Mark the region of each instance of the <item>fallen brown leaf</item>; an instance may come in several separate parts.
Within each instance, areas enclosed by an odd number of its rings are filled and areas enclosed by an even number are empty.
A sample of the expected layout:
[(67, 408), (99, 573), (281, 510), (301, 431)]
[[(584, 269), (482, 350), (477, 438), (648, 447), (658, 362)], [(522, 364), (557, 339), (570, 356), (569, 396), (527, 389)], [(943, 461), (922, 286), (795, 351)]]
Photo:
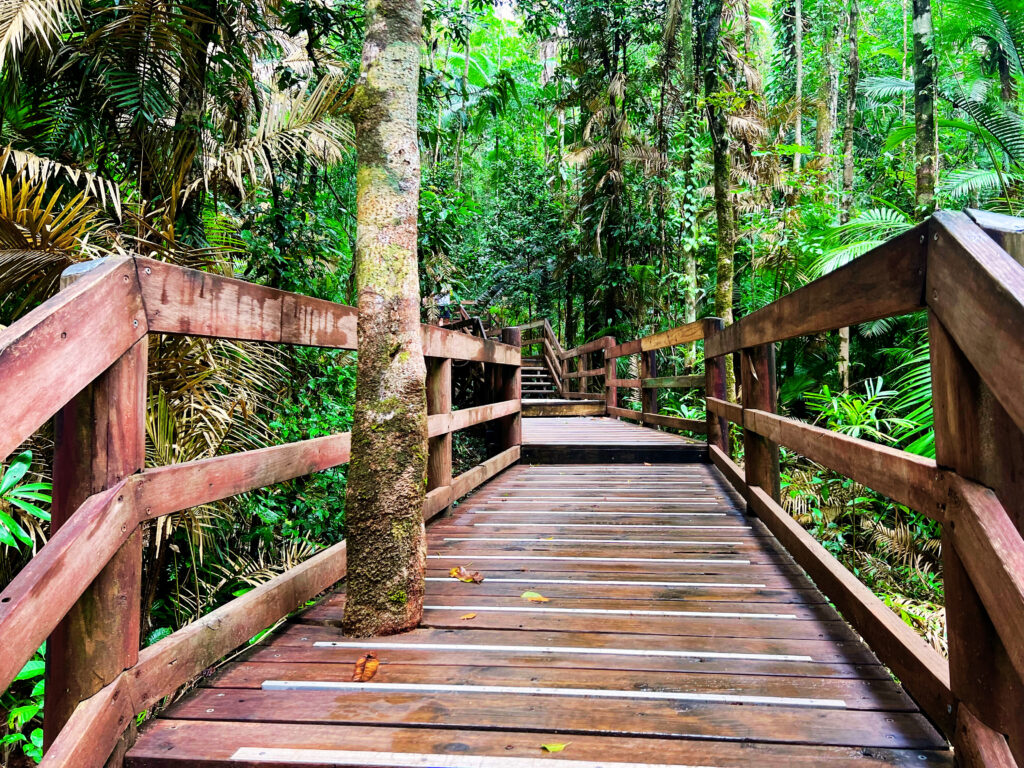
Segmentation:
[(485, 578), (478, 572), (471, 573), (463, 566), (457, 566), (450, 569), (449, 573), (451, 577), (465, 583), (481, 583)]
[(379, 661), (374, 652), (368, 652), (356, 661), (352, 680), (356, 682), (369, 682), (375, 675), (379, 666)]

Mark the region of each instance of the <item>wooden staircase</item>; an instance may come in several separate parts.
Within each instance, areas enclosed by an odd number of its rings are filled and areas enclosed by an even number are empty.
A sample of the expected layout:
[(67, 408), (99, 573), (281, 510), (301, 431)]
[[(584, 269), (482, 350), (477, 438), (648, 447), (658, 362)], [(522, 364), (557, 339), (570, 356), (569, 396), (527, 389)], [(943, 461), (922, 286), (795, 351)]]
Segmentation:
[(537, 357), (522, 358), (522, 400), (550, 399), (558, 396), (558, 389), (552, 374), (541, 359)]

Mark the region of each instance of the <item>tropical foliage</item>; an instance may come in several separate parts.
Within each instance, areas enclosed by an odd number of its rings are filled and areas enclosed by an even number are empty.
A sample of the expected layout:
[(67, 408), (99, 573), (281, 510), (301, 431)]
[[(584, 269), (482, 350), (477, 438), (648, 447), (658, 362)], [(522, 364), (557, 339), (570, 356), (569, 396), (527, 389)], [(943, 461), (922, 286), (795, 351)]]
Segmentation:
[[(1024, 16), (1016, 0), (945, 0), (934, 5), (935, 129), (931, 152), (918, 146), (914, 49), (908, 3), (802, 1), (722, 0), (426, 0), (418, 120), (423, 170), (418, 253), (426, 319), (437, 319), (440, 295), (475, 302), (475, 311), (504, 326), (547, 316), (568, 347), (608, 333), (627, 339), (728, 310), (739, 317), (840, 266), (922, 219), (914, 173), (926, 161), (936, 170), (935, 206), (1019, 213), (1024, 203)], [(9, 0), (0, 11), (0, 249), (0, 323), (9, 324), (57, 290), (61, 271), (77, 261), (134, 252), (350, 304), (356, 180), (348, 106), (359, 65), (364, 8), (354, 0), (127, 0)], [(356, 372), (352, 353), (160, 336), (150, 339), (147, 463), (165, 464), (348, 430)], [(338, 470), (164, 518), (145, 530), (143, 642), (151, 642), (343, 536), (345, 471)], [(843, 432), (926, 454), (933, 452), (925, 317), (914, 315), (781, 343), (777, 351), (782, 411)], [(943, 647), (939, 530), (920, 516), (796, 456), (784, 456), (786, 507), (909, 622)], [(8, 582), (46, 538), (52, 438), (44, 429), (0, 473), (0, 582)], [(40, 681), (31, 664), (5, 701), (4, 759), (36, 757)], [(660, 359), (661, 375), (690, 373), (703, 364), (699, 344)], [(699, 417), (702, 403), (695, 395), (665, 394), (664, 412)], [(456, 444), (456, 462), (470, 467), (484, 448), (476, 436)]]

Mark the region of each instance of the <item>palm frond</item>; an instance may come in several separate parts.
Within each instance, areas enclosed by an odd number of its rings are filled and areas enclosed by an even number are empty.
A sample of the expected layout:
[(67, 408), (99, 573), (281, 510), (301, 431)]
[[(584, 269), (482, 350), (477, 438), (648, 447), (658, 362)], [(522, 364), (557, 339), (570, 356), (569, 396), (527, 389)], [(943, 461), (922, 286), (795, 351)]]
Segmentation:
[(47, 48), (51, 38), (56, 38), (65, 27), (67, 17), (80, 12), (80, 0), (1, 0), (0, 5), (0, 64), (4, 64), (9, 60), (15, 63), (28, 37), (34, 37)]
[(906, 95), (913, 95), (914, 86), (911, 81), (893, 76), (874, 76), (860, 79), (858, 83), (858, 91), (870, 101), (880, 103), (892, 101)]
[(246, 178), (255, 181), (272, 175), (274, 166), (283, 159), (304, 155), (313, 162), (322, 166), (334, 165), (341, 161), (347, 148), (354, 146), (354, 134), (350, 121), (342, 114), (348, 100), (348, 91), (341, 80), (332, 76), (325, 76), (311, 93), (294, 96), (278, 92), (264, 106), (259, 125), (253, 137), (222, 154), (216, 164), (205, 176), (205, 181), (218, 174), (223, 174), (244, 193)]

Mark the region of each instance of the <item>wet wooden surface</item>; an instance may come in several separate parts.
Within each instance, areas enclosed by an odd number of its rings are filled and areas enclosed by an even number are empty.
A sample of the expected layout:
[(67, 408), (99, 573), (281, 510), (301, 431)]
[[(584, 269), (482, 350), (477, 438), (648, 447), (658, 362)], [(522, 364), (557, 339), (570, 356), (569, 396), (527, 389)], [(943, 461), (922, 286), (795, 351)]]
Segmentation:
[[(421, 629), (396, 637), (360, 640), (340, 635), (345, 594), (336, 591), (236, 658), (147, 726), (128, 759), (135, 768), (194, 765), (273, 766), (308, 765), (533, 768), (541, 761), (580, 766), (768, 766), (953, 765), (944, 740), (761, 524), (743, 513), (715, 469), (705, 464), (640, 465), (517, 465), (504, 472), (430, 527), (426, 609)], [(382, 662), (371, 682), (353, 683), (354, 662), (369, 651)], [(448, 574), (457, 565), (484, 575), (482, 583), (461, 583)], [(653, 442), (676, 438), (639, 427)], [(543, 744), (568, 744), (562, 752), (546, 753)], [(523, 442), (539, 433), (526, 419)], [(548, 599), (537, 603), (521, 596), (530, 591)]]
[(684, 463), (705, 461), (707, 456), (706, 443), (666, 431), (661, 431), (607, 416), (558, 416), (529, 418), (530, 412), (524, 405), (522, 456), (524, 463), (562, 464), (587, 463), (627, 464), (632, 463)]

